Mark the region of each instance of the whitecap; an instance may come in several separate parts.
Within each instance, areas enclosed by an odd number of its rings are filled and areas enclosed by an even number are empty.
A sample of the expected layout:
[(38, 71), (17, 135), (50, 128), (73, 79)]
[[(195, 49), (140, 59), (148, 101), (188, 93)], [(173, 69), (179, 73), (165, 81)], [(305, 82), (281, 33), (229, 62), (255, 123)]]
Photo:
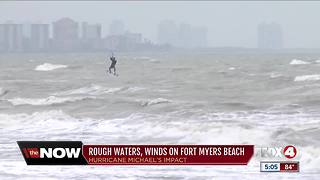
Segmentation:
[(46, 98), (18, 98), (8, 99), (9, 102), (15, 106), (20, 105), (32, 105), (39, 106), (44, 105), (61, 104), (68, 102), (72, 102), (79, 101), (87, 99), (95, 99), (92, 97), (62, 97), (50, 96)]
[[(44, 112), (35, 112), (31, 114), (0, 114), (0, 118), (9, 123), (14, 122), (9, 128), (5, 128), (4, 139), (22, 139), (26, 137), (30, 140), (61, 140), (78, 139), (96, 144), (100, 142), (107, 142), (111, 144), (133, 144), (143, 142), (152, 144), (253, 144), (258, 147), (268, 147), (277, 143), (289, 144), (286, 140), (281, 141), (276, 137), (274, 137), (275, 132), (282, 130), (285, 132), (294, 129), (304, 131), (307, 122), (309, 127), (318, 127), (319, 123), (311, 123), (312, 118), (318, 122), (318, 118), (311, 115), (304, 114), (286, 115), (281, 112), (277, 113), (267, 112), (254, 113), (244, 112), (224, 112), (208, 114), (202, 118), (198, 115), (188, 118), (179, 118), (162, 113), (156, 114), (134, 113), (125, 117), (119, 117), (115, 119), (98, 119), (75, 117), (67, 114), (62, 111), (46, 111)], [(203, 177), (207, 178), (223, 174), (229, 174), (229, 179), (233, 178), (237, 175), (247, 175), (249, 179), (256, 175), (257, 177), (261, 174), (257, 171), (259, 164), (258, 160), (255, 156), (250, 162), (247, 168), (243, 168), (243, 170), (226, 168), (225, 170), (213, 171), (210, 167), (184, 168), (169, 168), (163, 167), (140, 169), (134, 168), (134, 171), (130, 171), (127, 176), (121, 176), (126, 178), (130, 177), (134, 178), (148, 171), (148, 177), (166, 177), (180, 178), (182, 174), (196, 178)], [(316, 156), (320, 150), (317, 145), (308, 145), (300, 148), (304, 150), (300, 160), (305, 165), (304, 172), (318, 172), (320, 168), (315, 168), (319, 163), (320, 158)], [(14, 156), (14, 159), (8, 158), (7, 162), (0, 164), (0, 168), (8, 170), (8, 174), (17, 176), (21, 175), (15, 169), (24, 170), (25, 164), (13, 161), (18, 158)], [(103, 176), (107, 173), (99, 168), (90, 169), (86, 168), (77, 173), (73, 178), (82, 177), (87, 174), (94, 173)], [(48, 174), (54, 178), (59, 178), (67, 176), (77, 169), (68, 168), (60, 171), (64, 174)], [(108, 176), (117, 179), (122, 172), (129, 169), (117, 168), (116, 171), (112, 171)], [(9, 151), (8, 146), (11, 146), (16, 149), (16, 144), (14, 142), (7, 144), (3, 144), (4, 152)], [(27, 172), (33, 174), (41, 174), (38, 167)], [(231, 120), (239, 123), (228, 123), (227, 120)], [(300, 138), (310, 137), (304, 135)], [(296, 136), (301, 137), (300, 132)]]
[(38, 71), (51, 71), (57, 69), (63, 68), (67, 68), (68, 67), (67, 65), (57, 64), (44, 63), (44, 64), (39, 65), (33, 70)]
[(160, 61), (156, 59), (150, 59), (149, 62), (155, 63), (159, 63)]
[(319, 74), (315, 74), (313, 75), (308, 75), (296, 76), (294, 80), (295, 81), (297, 82), (302, 81), (315, 81), (320, 80), (320, 76)]
[(152, 58), (147, 56), (141, 56), (139, 57), (133, 57), (134, 60), (139, 60), (146, 61), (150, 61), (151, 63), (152, 60), (156, 60)]
[(74, 95), (84, 94), (89, 95), (94, 95), (92, 96), (106, 94), (111, 94), (119, 92), (127, 92), (132, 93), (146, 89), (142, 87), (116, 87), (108, 88), (110, 87), (105, 87), (98, 85), (92, 84), (92, 85), (74, 89), (64, 91), (55, 93), (53, 95), (63, 96)]
[[(80, 120), (86, 124), (86, 119), (78, 119), (71, 116), (67, 114), (61, 110), (49, 110), (51, 111), (46, 111), (34, 112), (30, 114), (29, 113), (7, 114), (0, 114), (0, 119), (4, 120), (0, 124), (7, 127), (7, 130), (22, 130), (22, 132), (33, 136), (42, 131), (47, 134), (50, 133), (56, 133), (59, 129), (59, 133), (66, 132), (70, 132), (70, 130), (80, 130), (84, 125), (79, 122)], [(32, 134), (29, 133), (32, 132)]]
[(104, 91), (108, 91), (108, 89), (104, 88), (101, 86), (92, 84), (91, 86), (87, 86), (79, 88), (67, 90), (65, 91), (54, 93), (53, 95), (65, 96), (72, 95), (83, 94), (94, 95), (98, 95), (103, 94)]
[(293, 59), (290, 63), (290, 65), (303, 65), (310, 64), (310, 62), (305, 61), (297, 59)]
[(128, 92), (132, 93), (136, 92), (147, 89), (143, 87), (130, 87), (125, 91)]

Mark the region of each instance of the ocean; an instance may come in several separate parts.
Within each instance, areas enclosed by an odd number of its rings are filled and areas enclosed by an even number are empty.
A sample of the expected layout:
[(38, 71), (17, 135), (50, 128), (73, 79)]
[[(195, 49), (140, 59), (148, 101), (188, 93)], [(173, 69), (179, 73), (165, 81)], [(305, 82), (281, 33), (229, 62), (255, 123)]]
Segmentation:
[[(320, 54), (236, 54), (192, 53), (186, 53), (128, 54), (115, 54), (118, 61), (116, 66), (119, 76), (107, 75), (107, 69), (110, 63), (106, 54), (99, 53), (85, 54), (0, 54), (0, 179), (138, 179), (301, 179), (319, 179), (320, 169)], [(79, 140), (86, 144), (252, 144), (258, 147), (280, 146), (294, 144), (301, 152), (300, 173), (260, 173), (259, 157), (254, 157), (247, 166), (36, 166), (27, 166), (16, 143), (19, 140)]]

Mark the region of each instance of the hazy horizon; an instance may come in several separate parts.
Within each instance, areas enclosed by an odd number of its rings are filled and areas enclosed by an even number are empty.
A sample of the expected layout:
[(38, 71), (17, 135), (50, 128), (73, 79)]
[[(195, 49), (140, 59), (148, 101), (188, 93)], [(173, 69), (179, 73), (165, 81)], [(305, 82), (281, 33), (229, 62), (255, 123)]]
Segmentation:
[(52, 22), (64, 17), (69, 17), (79, 22), (86, 21), (92, 23), (101, 23), (103, 27), (103, 36), (108, 31), (108, 27), (111, 22), (116, 19), (122, 20), (125, 24), (127, 29), (132, 32), (140, 32), (145, 37), (157, 43), (157, 28), (159, 23), (164, 20), (172, 20), (178, 23), (186, 23), (196, 26), (208, 27), (208, 46), (215, 47), (221, 47), (225, 46), (253, 48), (257, 46), (257, 26), (261, 23), (265, 22), (270, 23), (274, 22), (282, 25), (284, 44), (284, 48), (320, 48), (320, 36), (317, 36), (320, 31), (320, 24), (315, 24), (316, 17), (320, 17), (320, 2), (268, 2), (264, 1), (254, 2), (203, 2), (190, 1), (186, 2), (161, 2), (157, 1), (153, 2), (130, 1), (112, 2), (102, 2), (76, 1), (68, 2), (54, 1), (39, 2), (33, 1), (23, 2), (19, 1), (15, 2), (1, 2), (0, 11), (0, 23), (5, 23), (8, 19), (18, 23), (33, 23), (38, 22), (51, 24)]

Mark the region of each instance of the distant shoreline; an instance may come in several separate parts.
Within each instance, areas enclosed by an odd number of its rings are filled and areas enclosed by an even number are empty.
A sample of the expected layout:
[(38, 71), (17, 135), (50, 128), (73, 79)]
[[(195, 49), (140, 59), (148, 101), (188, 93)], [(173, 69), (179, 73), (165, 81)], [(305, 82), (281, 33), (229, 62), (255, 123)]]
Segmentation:
[(131, 54), (168, 54), (166, 53), (173, 54), (178, 53), (178, 54), (182, 53), (187, 54), (200, 54), (207, 53), (212, 54), (210, 53), (219, 54), (320, 54), (320, 49), (298, 48), (294, 48), (272, 49), (263, 49), (253, 48), (231, 47), (211, 47), (213, 48), (207, 47), (209, 48), (173, 48), (165, 50), (162, 49), (160, 50), (153, 49), (149, 50), (130, 51), (118, 50), (113, 51), (109, 50), (89, 51), (43, 51), (33, 52), (29, 51), (21, 52), (0, 52), (0, 55), (21, 54), (99, 54), (101, 53), (108, 54), (109, 52)]

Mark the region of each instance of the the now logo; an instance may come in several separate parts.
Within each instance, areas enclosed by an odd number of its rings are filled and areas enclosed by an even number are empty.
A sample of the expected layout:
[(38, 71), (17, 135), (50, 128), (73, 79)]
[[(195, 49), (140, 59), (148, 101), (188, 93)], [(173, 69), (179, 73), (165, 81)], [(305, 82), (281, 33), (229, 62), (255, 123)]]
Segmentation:
[(23, 148), (24, 156), (25, 154), (26, 158), (66, 158), (64, 157), (71, 158), (78, 158), (80, 154), (81, 150), (81, 148)]
[(82, 154), (82, 141), (17, 141), (18, 144), (25, 160), (28, 165), (76, 165), (74, 164), (80, 165), (88, 164), (87, 163)]
[(69, 158), (78, 158), (80, 154), (81, 150), (81, 148), (40, 148), (40, 158), (54, 158), (63, 158), (67, 156)]

